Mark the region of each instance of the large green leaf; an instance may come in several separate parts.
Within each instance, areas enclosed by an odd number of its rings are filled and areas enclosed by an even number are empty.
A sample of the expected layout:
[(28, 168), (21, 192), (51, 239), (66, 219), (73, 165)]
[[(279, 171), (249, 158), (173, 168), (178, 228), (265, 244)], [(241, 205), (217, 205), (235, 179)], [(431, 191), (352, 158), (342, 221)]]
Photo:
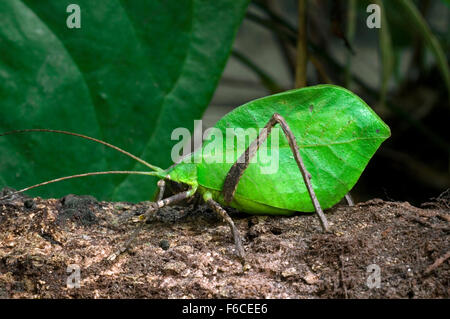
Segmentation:
[[(81, 7), (81, 29), (69, 29), (66, 24), (68, 0), (1, 0), (0, 7), (0, 131), (28, 128), (45, 128), (69, 130), (105, 140), (162, 167), (170, 166), (171, 133), (174, 128), (181, 126), (193, 129), (193, 119), (200, 118), (211, 98), (229, 54), (233, 40), (247, 6), (247, 0), (196, 0), (172, 1), (150, 0), (104, 1), (80, 0), (76, 2)], [(29, 136), (0, 137), (0, 184), (18, 188), (60, 176), (89, 171), (119, 169), (143, 169), (141, 165), (113, 151), (84, 140), (47, 133), (33, 133)], [(155, 179), (148, 177), (105, 176), (69, 181), (39, 189), (34, 193), (43, 196), (60, 196), (69, 192), (88, 193), (101, 198), (132, 201), (149, 199), (155, 188)]]
[[(296, 138), (306, 167), (312, 177), (312, 185), (323, 208), (329, 208), (338, 202), (356, 183), (370, 159), (383, 141), (390, 136), (390, 129), (374, 112), (366, 103), (353, 93), (343, 88), (330, 85), (319, 85), (273, 95), (250, 102), (232, 111), (222, 118), (215, 126), (225, 136), (230, 136), (227, 128), (260, 129), (264, 127), (274, 113), (278, 113), (285, 118)], [(286, 138), (281, 132), (278, 147), (274, 146), (272, 134), (267, 140), (268, 150), (259, 149), (256, 155), (257, 161), (249, 164), (238, 185), (232, 206), (247, 212), (262, 212), (269, 213), (274, 211), (265, 208), (261, 208), (260, 204), (285, 210), (311, 212), (314, 208)], [(212, 190), (222, 191), (224, 180), (233, 163), (253, 139), (249, 138), (245, 142), (245, 147), (238, 148), (236, 143), (225, 143), (225, 138), (217, 139), (217, 134), (212, 134), (209, 141), (204, 144), (202, 151), (202, 161), (197, 171), (199, 185)], [(277, 169), (263, 173), (261, 167), (267, 168), (275, 162)], [(272, 162), (265, 164), (261, 161), (266, 151)], [(221, 161), (211, 160), (215, 155), (220, 153)], [(217, 149), (219, 152), (210, 152), (206, 149)], [(226, 161), (227, 156), (233, 157), (232, 161)], [(217, 198), (223, 204), (223, 199)]]

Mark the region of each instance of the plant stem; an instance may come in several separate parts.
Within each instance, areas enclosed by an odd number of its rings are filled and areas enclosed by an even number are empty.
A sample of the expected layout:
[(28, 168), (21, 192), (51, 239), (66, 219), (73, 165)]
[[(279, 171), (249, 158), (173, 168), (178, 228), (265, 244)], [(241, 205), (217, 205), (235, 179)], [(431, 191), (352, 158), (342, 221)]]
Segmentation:
[[(283, 55), (286, 65), (288, 68), (292, 83), (295, 81), (295, 71), (296, 69), (295, 52), (290, 45), (289, 41), (286, 37), (281, 35), (280, 32), (276, 32), (275, 35), (282, 55)], [(277, 0), (266, 0), (264, 3), (268, 10), (277, 14), (280, 12)]]
[[(347, 19), (347, 25), (346, 36), (350, 44), (353, 46), (354, 37), (355, 33), (356, 19), (356, 0), (351, 0), (348, 2)], [(352, 81), (352, 74), (351, 70), (352, 60), (352, 56), (351, 52), (347, 52), (347, 60), (345, 72), (345, 87), (349, 89), (351, 85)]]
[(297, 55), (296, 74), (295, 87), (298, 88), (305, 87), (307, 83), (306, 79), (307, 73), (307, 10), (307, 0), (298, 0), (298, 22), (299, 24), (298, 28), (297, 49)]
[(236, 58), (240, 62), (246, 66), (251, 70), (256, 73), (264, 87), (268, 89), (271, 94), (279, 93), (284, 89), (270, 76), (267, 73), (254, 63), (247, 57), (243, 54), (235, 49), (232, 52), (232, 56)]

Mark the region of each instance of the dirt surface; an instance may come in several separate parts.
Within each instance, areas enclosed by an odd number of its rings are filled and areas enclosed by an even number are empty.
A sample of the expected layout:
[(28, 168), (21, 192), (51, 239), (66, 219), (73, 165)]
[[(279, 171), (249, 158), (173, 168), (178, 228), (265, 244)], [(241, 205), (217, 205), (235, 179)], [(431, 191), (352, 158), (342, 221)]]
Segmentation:
[[(449, 240), (450, 202), (447, 195), (417, 208), (406, 202), (386, 202), (376, 199), (350, 207), (341, 204), (327, 211), (332, 233), (322, 233), (317, 216), (308, 214), (289, 217), (259, 217), (230, 212), (243, 237), (247, 258), (244, 267), (234, 255), (234, 246), (229, 227), (205, 206), (179, 206), (160, 210), (154, 222), (147, 224), (129, 251), (110, 262), (105, 259), (125, 242), (136, 226), (137, 215), (144, 212), (146, 203), (137, 204), (100, 202), (89, 196), (80, 197), (69, 195), (61, 199), (46, 200), (16, 195), (7, 200), (0, 201), (0, 298), (450, 298), (450, 247)], [(67, 288), (68, 265), (80, 266), (80, 288)], [(379, 270), (380, 288), (376, 287), (377, 268)]]

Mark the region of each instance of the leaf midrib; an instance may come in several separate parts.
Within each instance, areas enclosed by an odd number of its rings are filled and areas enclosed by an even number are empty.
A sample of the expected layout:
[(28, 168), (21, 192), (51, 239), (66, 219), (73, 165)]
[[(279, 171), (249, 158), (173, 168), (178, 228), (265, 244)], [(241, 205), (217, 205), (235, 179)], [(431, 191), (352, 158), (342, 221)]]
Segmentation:
[[(333, 145), (349, 144), (359, 140), (375, 140), (380, 139), (384, 141), (387, 137), (370, 137), (366, 138), (362, 137), (361, 138), (357, 138), (343, 142), (332, 143), (326, 144), (319, 144), (309, 145), (305, 147), (299, 146), (299, 148), (319, 147), (329, 147)], [(198, 180), (200, 186), (207, 188), (218, 191), (222, 191), (221, 189), (214, 187), (204, 185), (199, 181)], [(290, 149), (290, 146), (286, 145), (281, 148)], [(335, 179), (339, 180), (336, 178), (335, 178)], [(341, 182), (343, 181), (338, 181)]]

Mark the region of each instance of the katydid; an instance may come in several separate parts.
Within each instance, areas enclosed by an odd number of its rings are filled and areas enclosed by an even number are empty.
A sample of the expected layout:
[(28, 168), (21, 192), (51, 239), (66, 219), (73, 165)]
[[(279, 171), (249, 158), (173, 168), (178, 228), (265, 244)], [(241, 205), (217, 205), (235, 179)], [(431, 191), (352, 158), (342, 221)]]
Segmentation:
[[(8, 132), (1, 135), (20, 132), (43, 131), (67, 134), (89, 139), (115, 149), (147, 166), (152, 171), (120, 171), (94, 172), (64, 177), (25, 188), (18, 192), (70, 178), (106, 174), (142, 174), (160, 177), (158, 184), (160, 191), (157, 199), (139, 219), (143, 222), (149, 219), (162, 207), (179, 202), (199, 193), (205, 202), (227, 222), (231, 229), (238, 257), (244, 259), (244, 252), (241, 237), (231, 218), (223, 207), (231, 207), (250, 214), (292, 215), (296, 212), (317, 212), (324, 230), (328, 230), (328, 223), (322, 209), (330, 208), (342, 199), (354, 186), (368, 162), (383, 141), (390, 136), (390, 129), (365, 102), (353, 93), (341, 87), (330, 85), (319, 85), (284, 92), (255, 100), (236, 108), (218, 121), (214, 127), (216, 132), (227, 134), (229, 130), (238, 127), (244, 130), (251, 128), (260, 130), (256, 138), (245, 142), (245, 147), (239, 151), (237, 145), (216, 137), (205, 142), (201, 148), (165, 170), (155, 166), (117, 147), (100, 140), (75, 133), (44, 129), (36, 129)], [(164, 185), (167, 180), (186, 185), (189, 189), (164, 199)], [(143, 227), (142, 222), (126, 244), (109, 257), (113, 259), (125, 250)], [(262, 161), (263, 155), (276, 159), (276, 169), (270, 172)], [(233, 161), (213, 161), (210, 157), (229, 156)], [(279, 124), (282, 133), (276, 141), (273, 132)], [(270, 143), (272, 147), (267, 156), (267, 147)], [(217, 151), (212, 155), (212, 149)]]

